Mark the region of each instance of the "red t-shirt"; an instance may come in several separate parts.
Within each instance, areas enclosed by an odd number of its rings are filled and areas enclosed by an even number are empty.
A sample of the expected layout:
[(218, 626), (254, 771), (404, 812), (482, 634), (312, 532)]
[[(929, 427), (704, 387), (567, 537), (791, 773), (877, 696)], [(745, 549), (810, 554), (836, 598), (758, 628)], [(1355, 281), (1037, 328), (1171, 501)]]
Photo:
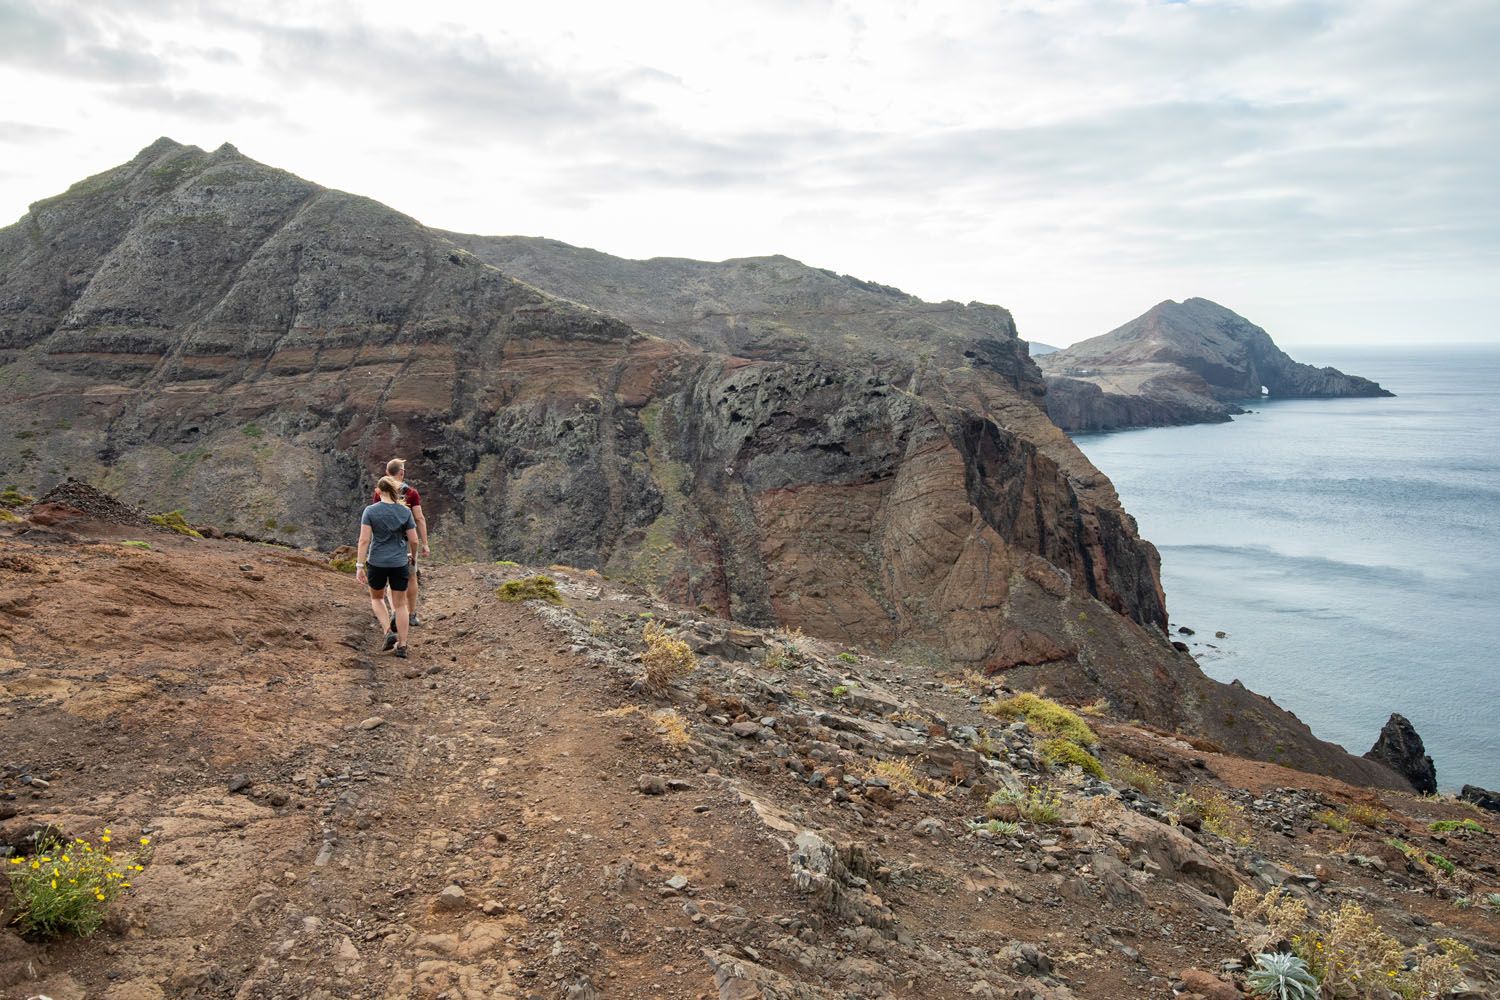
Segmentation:
[[(418, 508), (421, 504), (421, 500), (418, 491), (413, 487), (404, 484), (404, 490), (398, 490), (398, 499), (402, 500), (408, 508)], [(373, 502), (379, 502), (382, 497), (378, 489), (374, 491)]]

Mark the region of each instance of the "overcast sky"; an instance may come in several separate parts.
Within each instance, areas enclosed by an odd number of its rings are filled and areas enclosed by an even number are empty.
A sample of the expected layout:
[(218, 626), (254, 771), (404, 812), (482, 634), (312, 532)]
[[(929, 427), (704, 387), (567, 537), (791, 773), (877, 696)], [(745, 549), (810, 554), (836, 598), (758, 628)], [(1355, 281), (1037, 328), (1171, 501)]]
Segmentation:
[(20, 217), (29, 203), (127, 158), (162, 134), (211, 149), (228, 140), (249, 155), (329, 186), (369, 195), (434, 226), (471, 232), (543, 235), (625, 256), (727, 257), (779, 253), (935, 298), (992, 301), (1013, 309), (1024, 337), (1061, 345), (1108, 330), (1163, 299), (1205, 295), (1247, 315), (1285, 344), (1500, 340), (1500, 2), (1485, 0), (1310, 2), (835, 2), (385, 3), (0, 0), (0, 225)]

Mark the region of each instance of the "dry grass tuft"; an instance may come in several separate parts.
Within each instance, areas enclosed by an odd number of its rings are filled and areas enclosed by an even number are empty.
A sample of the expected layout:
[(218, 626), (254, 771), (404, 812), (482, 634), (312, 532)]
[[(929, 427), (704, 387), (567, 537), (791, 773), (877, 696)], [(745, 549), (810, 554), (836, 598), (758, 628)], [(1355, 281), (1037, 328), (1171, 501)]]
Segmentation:
[(1122, 755), (1113, 765), (1113, 776), (1145, 795), (1155, 797), (1162, 786), (1163, 779), (1159, 771), (1152, 767), (1126, 755)]
[(677, 749), (682, 749), (692, 743), (690, 728), (686, 720), (674, 709), (669, 708), (652, 713), (651, 718), (656, 727), (656, 734), (668, 745)]
[(648, 621), (643, 630), (642, 637), (646, 645), (642, 660), (645, 670), (645, 684), (654, 692), (663, 693), (675, 682), (691, 673), (696, 667), (696, 660), (687, 643), (668, 634), (665, 628), (653, 621)]
[(1381, 808), (1365, 804), (1353, 804), (1345, 811), (1349, 820), (1372, 829), (1378, 828), (1389, 819), (1389, 813)]
[(872, 760), (856, 767), (854, 772), (863, 779), (874, 777), (882, 778), (892, 790), (904, 793), (914, 791), (920, 794), (941, 797), (947, 792), (946, 786), (918, 772), (915, 764), (910, 760)]

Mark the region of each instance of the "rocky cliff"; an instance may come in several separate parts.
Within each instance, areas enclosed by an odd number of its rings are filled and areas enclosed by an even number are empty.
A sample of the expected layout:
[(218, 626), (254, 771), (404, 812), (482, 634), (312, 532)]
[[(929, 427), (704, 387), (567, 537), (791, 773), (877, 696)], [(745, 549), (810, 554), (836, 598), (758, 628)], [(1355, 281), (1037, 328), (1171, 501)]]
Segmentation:
[(751, 623), (792, 625), (820, 635), (905, 649), (915, 655), (1108, 700), (1130, 714), (1362, 781), (1399, 783), (1388, 770), (1317, 741), (1292, 717), (1250, 693), (1210, 681), (1166, 642), (1157, 559), (1108, 484), (1042, 412), (1043, 382), (1003, 308), (924, 303), (900, 292), (777, 258), (731, 262), (625, 262), (552, 243), (450, 237), (372, 201), (323, 188), (248, 159), (227, 145), (211, 153), (161, 139), (131, 161), (37, 204), (0, 238), (0, 413), (9, 429), (0, 456), (16, 485), (39, 490), (69, 475), (102, 484), (153, 510), (183, 508), (194, 519), (324, 547), (347, 541), (378, 464), (395, 452), (412, 460), (441, 556), (570, 563)]
[(1266, 331), (1222, 306), (1198, 297), (1180, 303), (1168, 300), (1113, 331), (1038, 358), (1047, 379), (1047, 410), (1057, 424), (1068, 431), (1099, 431), (1131, 426), (1150, 426), (1223, 421), (1242, 411), (1236, 403), (1259, 398), (1314, 398), (1390, 396), (1378, 383), (1328, 367), (1321, 368), (1295, 362), (1275, 345)]

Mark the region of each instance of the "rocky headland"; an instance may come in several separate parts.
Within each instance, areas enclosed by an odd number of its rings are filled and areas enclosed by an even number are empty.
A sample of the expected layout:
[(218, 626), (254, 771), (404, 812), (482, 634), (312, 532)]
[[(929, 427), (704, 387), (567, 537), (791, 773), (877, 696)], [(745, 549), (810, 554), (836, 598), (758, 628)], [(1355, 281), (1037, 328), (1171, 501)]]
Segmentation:
[(1067, 432), (1083, 432), (1226, 421), (1242, 410), (1241, 403), (1264, 398), (1319, 398), (1392, 396), (1376, 382), (1329, 368), (1297, 363), (1277, 347), (1266, 331), (1224, 307), (1200, 297), (1179, 302), (1167, 300), (1111, 332), (1038, 357), (1038, 363), (1046, 377), (1048, 414)]
[(174, 511), (243, 536), (330, 547), (347, 542), (373, 473), (392, 453), (410, 458), (441, 557), (566, 563), (751, 626), (781, 625), (1090, 702), (1101, 699), (1125, 715), (1298, 767), (1382, 787), (1407, 786), (1391, 769), (1319, 740), (1293, 716), (1243, 687), (1213, 682), (1167, 640), (1157, 556), (1103, 477), (1044, 413), (1045, 384), (1005, 309), (978, 303), (927, 303), (896, 290), (776, 257), (729, 261), (626, 261), (552, 241), (461, 236), (434, 231), (372, 200), (324, 188), (223, 147), (211, 152), (161, 139), (124, 164), (39, 203), (0, 235), (0, 410), (0, 457), (13, 484), (37, 493), (71, 477), (104, 486), (154, 512)]

